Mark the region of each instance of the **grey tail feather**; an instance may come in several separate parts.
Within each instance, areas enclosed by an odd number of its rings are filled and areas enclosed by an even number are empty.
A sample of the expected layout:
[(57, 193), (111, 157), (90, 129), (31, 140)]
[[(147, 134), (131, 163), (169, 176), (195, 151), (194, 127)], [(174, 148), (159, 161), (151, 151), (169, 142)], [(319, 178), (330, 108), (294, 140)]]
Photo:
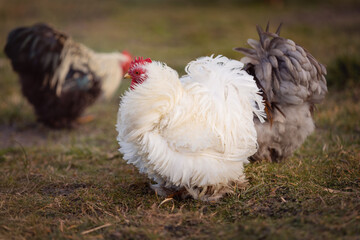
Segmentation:
[(237, 47), (232, 49), (235, 51), (237, 51), (245, 54), (246, 55), (253, 55), (254, 53), (253, 51), (255, 50), (247, 48), (239, 47)]
[(278, 27), (276, 31), (276, 33), (279, 37), (280, 34), (281, 28), (283, 24), (283, 22), (281, 22)]
[(269, 32), (269, 27), (270, 23), (269, 19), (266, 26), (266, 32)]
[(265, 36), (263, 33), (264, 33), (263, 29), (258, 25), (256, 25), (256, 27), (260, 40), (260, 41), (262, 48), (264, 48), (264, 44)]
[(232, 49), (235, 51), (236, 51), (240, 52), (244, 50), (246, 48), (240, 47), (236, 47)]

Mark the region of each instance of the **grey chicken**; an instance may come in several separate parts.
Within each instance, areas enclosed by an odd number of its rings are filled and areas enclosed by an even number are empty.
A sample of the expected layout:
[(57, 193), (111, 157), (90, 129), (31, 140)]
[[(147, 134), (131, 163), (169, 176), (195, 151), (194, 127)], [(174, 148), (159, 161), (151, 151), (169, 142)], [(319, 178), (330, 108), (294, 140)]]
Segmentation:
[(45, 24), (40, 24), (28, 27), (20, 27), (13, 30), (9, 33), (4, 51), (11, 61), (14, 70), (19, 76), (23, 94), (34, 107), (38, 120), (48, 126), (55, 128), (72, 127), (87, 107), (94, 103), (97, 98), (102, 95), (107, 98), (113, 94), (119, 85), (123, 76), (127, 71), (131, 61), (131, 57), (129, 53), (125, 52), (121, 53), (117, 52), (111, 53), (96, 53), (90, 49), (83, 45), (74, 41), (64, 33), (56, 30)]
[(267, 122), (263, 124), (255, 117), (255, 123), (258, 136), (258, 140), (259, 148), (256, 154), (250, 158), (254, 161), (259, 161), (263, 160), (273, 162), (278, 162), (292, 155), (295, 150), (301, 146), (307, 137), (314, 131), (315, 127), (312, 115), (315, 105), (321, 102), (324, 98), (327, 92), (326, 77), (326, 68), (313, 57), (308, 51), (291, 40), (278, 36), (280, 35), (281, 23), (275, 34), (269, 31), (269, 23), (264, 32), (261, 27), (257, 26), (257, 31), (261, 40), (248, 39), (248, 43), (252, 48), (237, 48), (233, 49), (246, 55), (241, 60), (245, 65), (245, 70), (254, 77), (258, 85), (262, 90), (266, 108), (267, 118)]

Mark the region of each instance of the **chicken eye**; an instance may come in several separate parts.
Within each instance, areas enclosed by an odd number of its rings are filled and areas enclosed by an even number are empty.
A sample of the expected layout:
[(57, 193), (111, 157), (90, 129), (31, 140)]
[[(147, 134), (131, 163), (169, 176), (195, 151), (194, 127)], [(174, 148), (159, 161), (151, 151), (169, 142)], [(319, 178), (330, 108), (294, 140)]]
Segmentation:
[(135, 74), (138, 75), (140, 74), (139, 71), (135, 71)]

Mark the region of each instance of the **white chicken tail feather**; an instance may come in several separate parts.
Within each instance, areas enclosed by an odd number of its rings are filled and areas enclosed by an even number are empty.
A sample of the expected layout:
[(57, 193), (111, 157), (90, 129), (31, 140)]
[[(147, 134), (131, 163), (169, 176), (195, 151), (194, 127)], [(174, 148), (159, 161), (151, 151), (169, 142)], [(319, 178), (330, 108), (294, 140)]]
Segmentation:
[(234, 81), (241, 94), (248, 95), (249, 100), (252, 102), (253, 112), (260, 121), (261, 123), (265, 122), (266, 114), (264, 111), (265, 107), (263, 99), (261, 95), (261, 91), (256, 85), (252, 75), (250, 75), (243, 70), (244, 65), (241, 61), (233, 60), (221, 55), (216, 56), (215, 59), (212, 54), (210, 57), (201, 57), (196, 60), (192, 61), (186, 66), (185, 70), (188, 75), (183, 76), (183, 80), (191, 77), (191, 79), (195, 79), (200, 82), (205, 82), (209, 85), (207, 85), (213, 93), (221, 92), (223, 83), (218, 78), (222, 76), (228, 80)]

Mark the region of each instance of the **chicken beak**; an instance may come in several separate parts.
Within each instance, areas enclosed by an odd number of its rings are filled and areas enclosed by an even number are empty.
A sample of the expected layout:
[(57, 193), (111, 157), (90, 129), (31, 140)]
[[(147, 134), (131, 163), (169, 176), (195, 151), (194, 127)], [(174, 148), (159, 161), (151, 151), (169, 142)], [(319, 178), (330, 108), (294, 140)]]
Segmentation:
[(124, 79), (131, 79), (131, 77), (127, 72), (124, 76)]

